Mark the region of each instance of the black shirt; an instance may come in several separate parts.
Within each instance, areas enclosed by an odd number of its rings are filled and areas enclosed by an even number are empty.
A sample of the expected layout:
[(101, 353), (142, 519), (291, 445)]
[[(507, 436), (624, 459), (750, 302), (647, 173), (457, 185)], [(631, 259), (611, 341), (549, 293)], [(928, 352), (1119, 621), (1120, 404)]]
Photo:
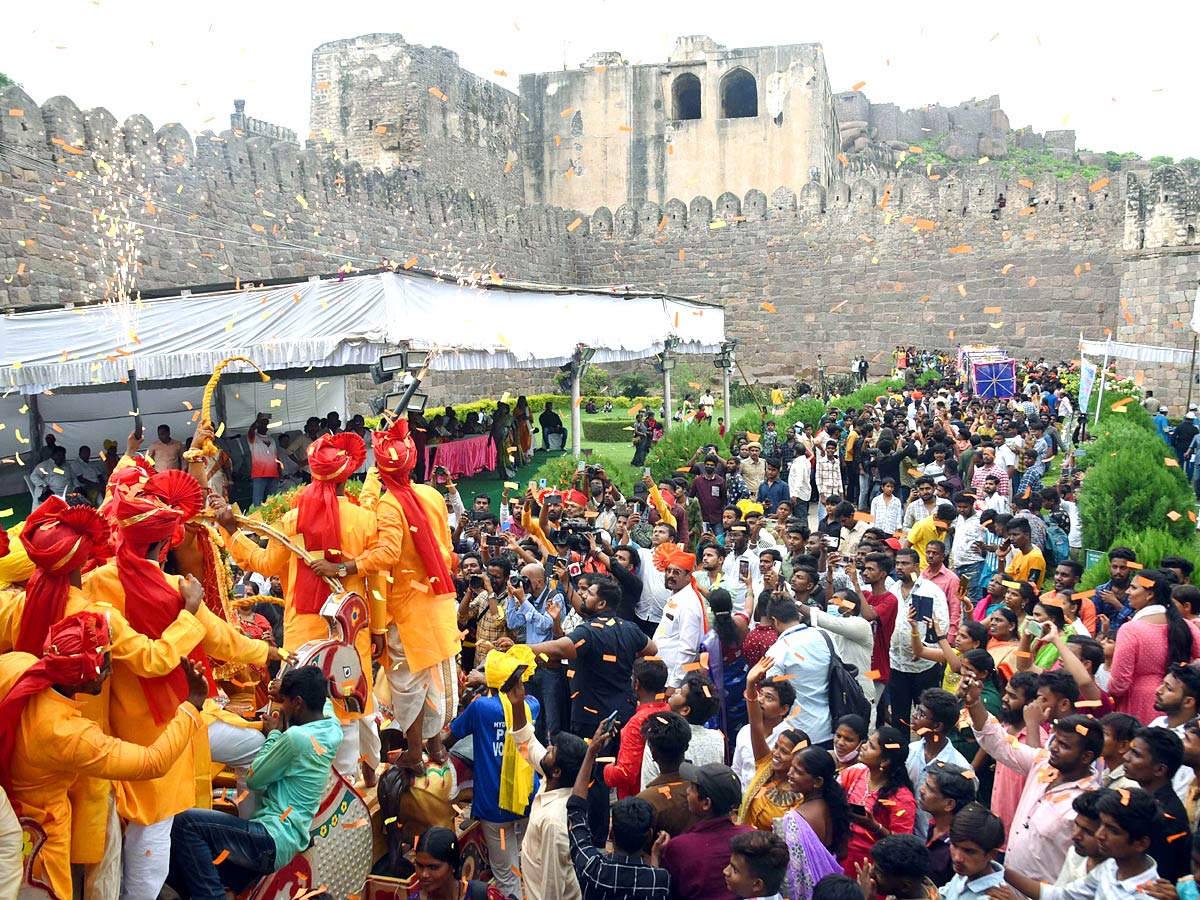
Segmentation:
[(1192, 842), (1186, 810), (1174, 789), (1170, 780), (1153, 795), (1161, 811), (1147, 852), (1157, 863), (1159, 877), (1173, 882), (1191, 873), (1190, 856)]
[(617, 711), (617, 725), (623, 725), (637, 708), (632, 688), (632, 664), (649, 641), (638, 625), (616, 616), (608, 616), (589, 620), (575, 629), (567, 636), (576, 646), (576, 658), (569, 666), (571, 702), (571, 729), (575, 734), (590, 736), (603, 719), (613, 710)]
[(670, 875), (665, 869), (648, 866), (640, 857), (616, 853), (604, 853), (596, 847), (587, 823), (587, 800), (572, 795), (567, 802), (569, 847), (583, 900), (667, 900), (670, 884)]

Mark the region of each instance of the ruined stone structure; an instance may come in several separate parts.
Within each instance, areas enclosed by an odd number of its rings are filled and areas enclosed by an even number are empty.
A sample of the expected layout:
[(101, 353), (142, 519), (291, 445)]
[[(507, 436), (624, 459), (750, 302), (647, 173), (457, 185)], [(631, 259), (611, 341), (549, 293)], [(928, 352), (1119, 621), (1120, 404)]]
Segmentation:
[(526, 201), (587, 210), (617, 202), (665, 204), (670, 198), (733, 192), (740, 196), (760, 185), (791, 184), (800, 187), (812, 180), (828, 186), (837, 164), (837, 127), (821, 46), (810, 44), (730, 50), (704, 37), (681, 38), (666, 64), (628, 65), (616, 53), (593, 57), (583, 68), (524, 76), (520, 80)]
[[(827, 186), (807, 178), (707, 194), (682, 188), (664, 201), (614, 199), (583, 211), (533, 203), (525, 192), (524, 162), (507, 157), (519, 130), (516, 99), (456, 69), (446, 52), (411, 47), (404, 76), (362, 64), (381, 89), (389, 83), (410, 99), (419, 123), (369, 120), (339, 55), (317, 51), (313, 75), (349, 105), (314, 110), (314, 137), (305, 148), (249, 128), (191, 136), (176, 123), (158, 127), (139, 115), (119, 123), (104, 109), (81, 111), (65, 96), (36, 103), (15, 86), (0, 90), (0, 310), (95, 300), (103, 293), (86, 286), (100, 280), (91, 211), (97, 204), (98, 159), (129, 159), (149, 202), (136, 215), (146, 229), (139, 285), (149, 290), (331, 273), (345, 262), (366, 269), (387, 258), (465, 277), (496, 271), (512, 279), (635, 287), (723, 301), (729, 330), (758, 366), (771, 366), (784, 378), (822, 353), (832, 363), (861, 351), (880, 360), (901, 340), (951, 347), (961, 342), (996, 342), (1021, 355), (1070, 356), (1082, 330), (1095, 339), (1109, 328), (1116, 338), (1190, 347), (1190, 303), (1200, 272), (1200, 172), (1176, 166), (1116, 175), (1105, 185), (1048, 178), (1026, 185), (974, 164), (931, 181), (918, 171), (845, 178), (836, 172)], [(548, 388), (556, 372), (430, 382), (437, 399)], [(404, 127), (407, 163), (368, 168), (323, 133), (331, 124), (374, 154), (392, 146), (378, 125)], [(458, 84), (467, 94), (513, 110), (507, 133), (469, 121), (470, 109), (445, 86)], [(1160, 366), (1146, 373), (1147, 384), (1175, 405), (1183, 400), (1181, 374)], [(379, 40), (346, 41), (362, 59), (380, 58)], [(441, 157), (454, 151), (461, 162), (455, 174)]]

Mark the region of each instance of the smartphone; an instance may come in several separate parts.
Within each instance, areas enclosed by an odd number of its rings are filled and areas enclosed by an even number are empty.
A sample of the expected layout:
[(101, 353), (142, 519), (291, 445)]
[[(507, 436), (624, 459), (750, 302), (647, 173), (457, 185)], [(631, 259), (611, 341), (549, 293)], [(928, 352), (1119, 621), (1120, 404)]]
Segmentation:
[(835, 536), (826, 534), (822, 536), (823, 542), (828, 549), (836, 550), (839, 544), (839, 539)]
[(646, 466), (643, 470), (643, 476), (651, 476), (651, 468)]
[(576, 473), (584, 473), (586, 465), (585, 461), (581, 460), (577, 463)]
[(778, 575), (781, 573), (782, 563), (779, 561), (775, 561), (772, 565), (772, 569), (775, 574)]
[(1024, 627), (1026, 633), (1034, 638), (1038, 638), (1042, 637), (1044, 630), (1042, 623), (1030, 617), (1026, 619)]
[(852, 804), (848, 804), (849, 811), (851, 815), (866, 816), (867, 813), (865, 805), (861, 804)]
[(547, 481), (544, 477), (538, 480), (538, 487), (544, 490), (547, 486)]
[(749, 576), (750, 568), (749, 560), (744, 559), (739, 562), (739, 569), (740, 577), (745, 578), (748, 574)]
[(604, 733), (612, 730), (617, 716), (617, 710), (613, 710), (604, 720), (602, 724)]
[(498, 536), (488, 535), (486, 538), (486, 545), (490, 547), (503, 547), (505, 544), (504, 539)]
[(919, 594), (914, 594), (912, 598), (918, 622), (924, 622), (933, 618), (933, 597)]
[(567, 566), (569, 576), (573, 578), (578, 577), (582, 572), (582, 567), (580, 563), (576, 562), (570, 562)]

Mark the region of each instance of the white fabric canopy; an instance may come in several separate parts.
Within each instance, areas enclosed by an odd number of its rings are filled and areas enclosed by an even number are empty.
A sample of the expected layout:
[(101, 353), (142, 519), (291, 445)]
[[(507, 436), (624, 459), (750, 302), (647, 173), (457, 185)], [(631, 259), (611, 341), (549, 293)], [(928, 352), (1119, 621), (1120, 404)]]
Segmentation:
[(31, 394), (60, 387), (114, 384), (124, 377), (133, 353), (140, 383), (208, 375), (223, 357), (245, 355), (267, 371), (283, 369), (367, 367), (391, 346), (403, 344), (441, 350), (432, 367), (436, 370), (547, 368), (566, 364), (580, 342), (596, 349), (595, 363), (646, 358), (662, 350), (666, 338), (678, 337), (680, 353), (715, 353), (724, 339), (723, 309), (659, 296), (525, 290), (490, 289), (389, 272), (338, 280), (319, 280), (267, 288), (139, 302), (133, 308), (135, 343), (130, 343), (116, 313), (105, 305), (0, 316), (0, 388)]
[(1081, 349), (1086, 354), (1101, 358), (1107, 354), (1109, 358), (1127, 359), (1145, 363), (1168, 363), (1190, 365), (1192, 356), (1191, 350), (1109, 341), (1092, 341), (1084, 340), (1081, 345)]

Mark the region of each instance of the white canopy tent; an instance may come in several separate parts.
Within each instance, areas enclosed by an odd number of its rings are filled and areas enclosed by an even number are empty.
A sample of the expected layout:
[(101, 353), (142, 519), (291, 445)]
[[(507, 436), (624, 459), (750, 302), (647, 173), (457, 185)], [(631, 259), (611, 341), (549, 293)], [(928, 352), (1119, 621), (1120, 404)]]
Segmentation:
[[(642, 292), (583, 291), (547, 286), (476, 286), (410, 273), (381, 272), (203, 294), (192, 292), (133, 304), (132, 342), (111, 307), (99, 305), (0, 315), (0, 455), (11, 461), (19, 453), (27, 464), (50, 428), (70, 453), (83, 442), (98, 451), (104, 438), (124, 439), (133, 410), (123, 381), (131, 364), (137, 369), (140, 407), (149, 428), (164, 422), (185, 437), (200, 406), (204, 382), (222, 358), (244, 355), (274, 377), (270, 385), (254, 382), (240, 363), (229, 368), (218, 402), (228, 429), (249, 425), (258, 409), (267, 409), (288, 429), (300, 427), (308, 416), (346, 408), (345, 375), (365, 371), (381, 355), (398, 346), (435, 350), (432, 371), (552, 368), (570, 363), (579, 344), (595, 349), (594, 363), (644, 359), (659, 353), (669, 341), (676, 352), (716, 354), (725, 336), (722, 307)], [(0, 469), (0, 492), (12, 493), (12, 465)]]

